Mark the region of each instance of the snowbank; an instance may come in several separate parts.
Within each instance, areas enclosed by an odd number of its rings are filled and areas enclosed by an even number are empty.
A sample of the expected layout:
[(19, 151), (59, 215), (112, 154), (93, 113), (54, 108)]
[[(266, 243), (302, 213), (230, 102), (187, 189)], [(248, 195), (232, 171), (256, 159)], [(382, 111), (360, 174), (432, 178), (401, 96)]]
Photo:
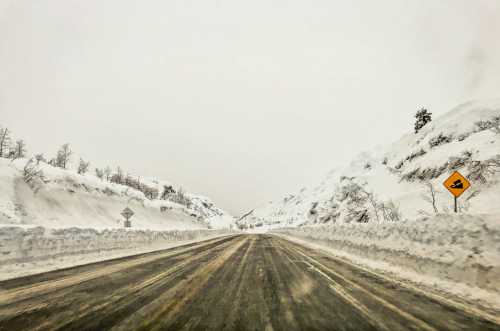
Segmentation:
[(168, 248), (175, 244), (181, 244), (187, 241), (195, 241), (230, 234), (228, 230), (218, 230), (160, 231), (116, 229), (108, 230), (102, 230), (74, 228), (56, 229), (49, 229), (41, 227), (28, 228), (18, 227), (0, 227), (0, 280), (88, 263)]
[[(500, 299), (500, 215), (493, 217), (466, 215), (439, 215), (431, 218), (397, 223), (358, 223), (338, 224), (334, 226), (309, 226), (293, 228), (276, 229), (272, 232), (286, 235), (329, 247), (341, 255), (347, 253), (350, 260), (360, 258), (364, 261), (372, 261), (371, 266), (387, 265), (397, 267), (403, 277), (418, 281), (425, 279), (438, 279), (463, 284), (489, 292), (494, 292)], [(498, 300), (496, 309), (500, 309)]]

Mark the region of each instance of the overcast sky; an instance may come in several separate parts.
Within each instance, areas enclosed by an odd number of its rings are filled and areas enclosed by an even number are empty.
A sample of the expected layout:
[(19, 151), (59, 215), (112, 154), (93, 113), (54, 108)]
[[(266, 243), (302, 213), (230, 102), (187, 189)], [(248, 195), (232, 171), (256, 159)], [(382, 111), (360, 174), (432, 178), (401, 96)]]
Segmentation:
[(209, 197), (235, 215), (319, 180), (331, 168), (346, 163), (359, 152), (390, 143), (413, 127), (413, 113), (423, 105), (437, 115), (469, 99), (500, 97), (500, 1), (434, 0), (295, 1), (289, 0), (149, 1), (113, 0), (0, 0), (0, 124), (11, 128), (17, 137), (25, 139), (31, 152), (53, 154), (61, 143), (70, 142), (77, 153), (91, 161), (94, 166), (119, 165), (132, 173), (163, 178)]

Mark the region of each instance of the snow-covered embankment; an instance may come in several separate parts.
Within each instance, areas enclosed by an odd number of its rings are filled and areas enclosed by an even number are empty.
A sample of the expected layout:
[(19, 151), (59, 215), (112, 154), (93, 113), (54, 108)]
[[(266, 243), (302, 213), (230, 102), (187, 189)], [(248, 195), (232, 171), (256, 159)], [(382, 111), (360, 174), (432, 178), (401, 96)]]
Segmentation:
[[(132, 187), (100, 179), (90, 174), (82, 175), (70, 170), (53, 167), (42, 162), (32, 168), (41, 174), (27, 179), (26, 170), (27, 159), (11, 160), (0, 158), (0, 279), (5, 279), (135, 254), (164, 249), (190, 241), (196, 241), (231, 233), (232, 217), (214, 205), (208, 198), (188, 193), (175, 193), (169, 183), (162, 181), (141, 179), (141, 182), (159, 191), (167, 187), (171, 192), (155, 198), (146, 197), (144, 193)], [(120, 214), (125, 207), (131, 208), (135, 213), (132, 219), (132, 228), (124, 229), (123, 219)]]
[(298, 238), (333, 249), (336, 254), (359, 261), (377, 269), (387, 269), (387, 266), (397, 267), (399, 272), (404, 271), (418, 281), (431, 282), (437, 279), (459, 283), (500, 294), (500, 261), (494, 252), (500, 252), (500, 225), (487, 218), (468, 215), (441, 215), (436, 217), (414, 221), (406, 221), (395, 224), (354, 223), (340, 224), (334, 227), (328, 226), (313, 226), (275, 230), (274, 232)]
[(202, 240), (230, 234), (229, 230), (212, 230), (206, 229), (178, 231), (160, 231), (117, 229), (101, 230), (76, 228), (54, 229), (49, 229), (41, 227), (28, 228), (16, 227), (0, 227), (0, 280), (28, 275), (46, 271), (121, 257), (164, 249), (194, 241)]

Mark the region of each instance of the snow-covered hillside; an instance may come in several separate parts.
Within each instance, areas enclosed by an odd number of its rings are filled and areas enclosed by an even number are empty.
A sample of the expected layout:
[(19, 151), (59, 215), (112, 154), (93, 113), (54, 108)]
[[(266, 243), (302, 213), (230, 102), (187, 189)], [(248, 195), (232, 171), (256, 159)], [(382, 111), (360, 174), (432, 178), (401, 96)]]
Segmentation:
[(158, 192), (164, 192), (165, 187), (172, 189), (172, 193), (152, 198), (146, 197), (144, 193), (129, 186), (114, 183), (100, 179), (89, 173), (81, 175), (72, 170), (61, 169), (41, 162), (36, 166), (34, 161), (30, 170), (43, 172), (43, 177), (37, 176), (27, 179), (25, 169), (28, 159), (11, 160), (0, 158), (0, 226), (41, 226), (47, 228), (65, 228), (74, 227), (100, 229), (123, 228), (123, 219), (120, 213), (128, 205), (135, 213), (132, 219), (133, 229), (152, 230), (182, 230), (216, 228), (230, 228), (233, 222), (233, 217), (214, 205), (208, 198), (189, 193), (177, 194), (170, 183), (151, 179), (142, 179), (140, 183)]
[(500, 215), (500, 135), (497, 131), (500, 117), (500, 100), (466, 102), (426, 125), (417, 133), (409, 133), (387, 148), (361, 154), (346, 167), (331, 171), (318, 186), (292, 194), (256, 210), (238, 223), (242, 226), (275, 227), (356, 222), (374, 222), (412, 220), (433, 215), (452, 212), (453, 201), (451, 195), (441, 183), (456, 169), (471, 180), (472, 186), (459, 200), (460, 213)]
[[(418, 133), (411, 132), (387, 148), (361, 154), (346, 167), (331, 171), (319, 185), (285, 197), (256, 210), (238, 221), (239, 227), (271, 231), (327, 251), (363, 266), (454, 295), (479, 303), (500, 312), (500, 100), (482, 102), (470, 102), (459, 106), (424, 126)], [(444, 180), (456, 170), (468, 178), (472, 185), (458, 200), (458, 214), (454, 213), (452, 196), (443, 185)]]

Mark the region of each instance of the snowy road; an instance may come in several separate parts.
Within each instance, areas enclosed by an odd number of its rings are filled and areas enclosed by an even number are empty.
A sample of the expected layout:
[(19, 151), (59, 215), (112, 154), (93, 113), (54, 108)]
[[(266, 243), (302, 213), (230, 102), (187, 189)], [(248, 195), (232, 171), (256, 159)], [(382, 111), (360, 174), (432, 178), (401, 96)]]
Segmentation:
[(0, 330), (136, 330), (319, 330), (500, 330), (499, 325), (388, 280), (276, 236), (252, 234), (224, 237), (153, 253), (104, 262), (12, 280), (0, 282)]

